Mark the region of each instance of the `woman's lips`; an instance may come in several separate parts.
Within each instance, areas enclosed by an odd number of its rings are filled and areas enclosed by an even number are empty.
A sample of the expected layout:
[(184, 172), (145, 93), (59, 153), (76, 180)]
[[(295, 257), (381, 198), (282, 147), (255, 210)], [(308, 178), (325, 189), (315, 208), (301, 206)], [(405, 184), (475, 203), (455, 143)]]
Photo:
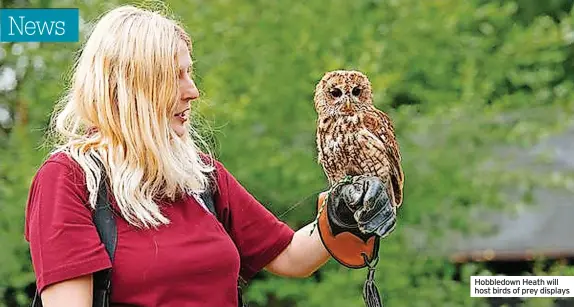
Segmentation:
[(183, 121), (186, 121), (188, 118), (188, 113), (189, 109), (187, 109), (183, 111), (175, 114), (174, 116), (178, 118)]

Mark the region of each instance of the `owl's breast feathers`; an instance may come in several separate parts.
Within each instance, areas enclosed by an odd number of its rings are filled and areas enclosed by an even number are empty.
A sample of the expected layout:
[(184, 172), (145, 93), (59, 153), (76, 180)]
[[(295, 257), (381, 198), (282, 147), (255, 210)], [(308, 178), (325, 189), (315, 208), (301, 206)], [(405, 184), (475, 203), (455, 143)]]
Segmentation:
[(344, 116), (332, 117), (320, 117), (318, 121), (317, 134), (318, 160), (323, 167), (331, 185), (339, 181), (348, 175), (353, 176), (366, 174), (380, 177), (385, 182), (390, 197), (394, 200), (394, 204), (397, 208), (402, 204), (404, 175), (401, 164), (401, 156), (391, 120), (385, 113), (373, 108), (369, 110)]

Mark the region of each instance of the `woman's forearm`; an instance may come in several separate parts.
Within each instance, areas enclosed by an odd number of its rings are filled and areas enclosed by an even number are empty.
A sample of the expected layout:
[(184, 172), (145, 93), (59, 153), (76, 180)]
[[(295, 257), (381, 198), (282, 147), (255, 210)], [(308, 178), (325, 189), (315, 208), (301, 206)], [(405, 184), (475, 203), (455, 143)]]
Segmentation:
[(67, 306), (88, 307), (92, 306), (93, 295), (92, 291), (93, 287), (93, 279), (92, 274), (91, 274), (60, 282), (49, 286), (44, 289), (41, 294), (42, 305), (45, 307)]
[(328, 261), (330, 255), (321, 240), (318, 228), (314, 223), (310, 223), (296, 232), (291, 245), (290, 256), (293, 262), (299, 266), (301, 275), (308, 276), (313, 273)]
[[(314, 227), (314, 223), (310, 223), (296, 232), (290, 244), (267, 268), (271, 272), (278, 275), (292, 277), (307, 277), (314, 273), (319, 268), (329, 259), (330, 255), (322, 243), (317, 227)], [(314, 229), (312, 233), (310, 232)]]

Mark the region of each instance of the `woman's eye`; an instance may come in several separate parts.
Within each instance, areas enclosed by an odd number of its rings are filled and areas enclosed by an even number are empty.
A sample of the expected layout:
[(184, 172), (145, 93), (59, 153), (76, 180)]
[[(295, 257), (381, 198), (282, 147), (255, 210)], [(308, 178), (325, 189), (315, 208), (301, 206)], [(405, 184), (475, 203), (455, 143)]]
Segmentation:
[(352, 95), (355, 96), (359, 96), (361, 92), (361, 89), (358, 87), (354, 87), (352, 90)]
[(180, 76), (182, 76), (182, 77), (187, 75), (191, 75), (192, 69), (190, 68), (186, 68), (188, 69), (180, 69)]
[(330, 92), (333, 97), (338, 97), (342, 96), (342, 91), (340, 89), (336, 88), (334, 90), (333, 88)]

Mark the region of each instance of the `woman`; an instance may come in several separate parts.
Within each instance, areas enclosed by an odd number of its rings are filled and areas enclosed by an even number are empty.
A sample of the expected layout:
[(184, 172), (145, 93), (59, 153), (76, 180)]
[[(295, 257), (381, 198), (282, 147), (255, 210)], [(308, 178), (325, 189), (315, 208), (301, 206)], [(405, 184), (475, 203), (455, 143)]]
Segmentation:
[[(309, 237), (310, 227), (294, 232), (257, 202), (217, 160), (202, 159), (187, 126), (191, 103), (200, 95), (190, 75), (192, 69), (190, 37), (175, 22), (153, 12), (126, 6), (112, 10), (101, 18), (88, 39), (75, 68), (73, 83), (60, 111), (55, 115), (55, 128), (62, 141), (55, 151), (39, 169), (32, 183), (26, 217), (26, 237), (30, 243), (32, 259), (37, 278), (37, 284), (44, 306), (91, 306), (93, 273), (112, 266), (91, 220), (99, 183), (99, 169), (95, 157), (105, 164), (111, 190), (115, 192), (111, 202), (123, 218), (117, 219), (118, 239), (113, 266), (113, 291), (112, 302), (144, 306), (237, 306), (237, 276), (248, 279), (263, 268), (280, 275), (298, 277), (308, 276), (324, 263), (329, 256), (317, 234)], [(192, 195), (209, 188), (210, 176), (217, 182), (215, 197), (218, 213), (229, 223), (229, 233)]]
[[(237, 306), (237, 280), (239, 276), (248, 280), (263, 268), (277, 275), (293, 277), (307, 277), (328, 260), (329, 256), (317, 231), (311, 232), (311, 224), (295, 232), (274, 216), (243, 188), (221, 163), (200, 152), (195, 142), (200, 140), (188, 125), (190, 109), (200, 95), (190, 75), (192, 69), (190, 37), (177, 23), (156, 13), (125, 5), (110, 11), (96, 24), (77, 61), (71, 87), (55, 114), (53, 125), (60, 141), (33, 179), (26, 210), (26, 238), (29, 242), (39, 292), (44, 306), (92, 306), (93, 273), (112, 267), (112, 303), (142, 306)], [(104, 166), (112, 196), (109, 200), (120, 218), (116, 218), (118, 239), (113, 266), (91, 220), (100, 182), (100, 161)], [(205, 208), (195, 195), (212, 188), (219, 220)]]

